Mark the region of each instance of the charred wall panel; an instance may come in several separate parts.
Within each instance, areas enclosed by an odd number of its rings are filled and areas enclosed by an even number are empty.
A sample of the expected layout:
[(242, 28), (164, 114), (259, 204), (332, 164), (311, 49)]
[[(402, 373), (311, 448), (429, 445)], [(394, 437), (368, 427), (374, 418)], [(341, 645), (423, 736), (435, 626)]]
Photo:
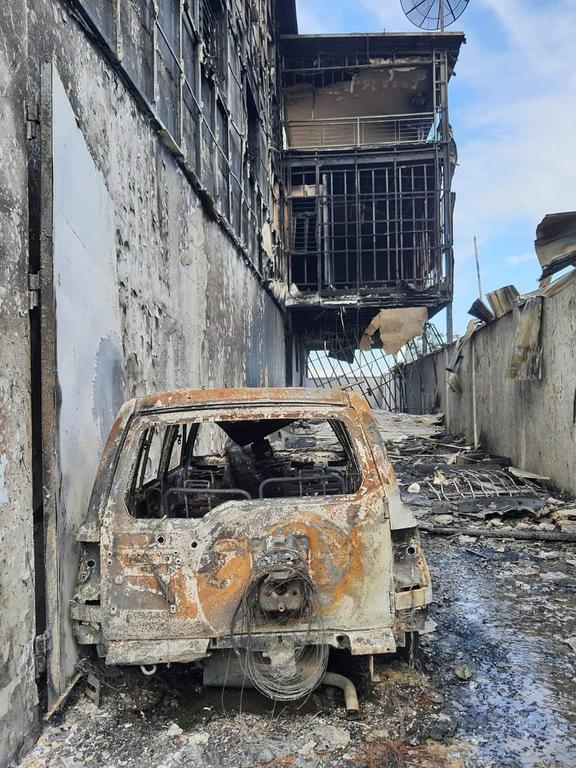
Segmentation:
[(556, 295), (543, 300), (540, 346), (542, 353), (542, 378), (531, 380), (511, 380), (506, 377), (519, 320), (519, 309), (507, 314), (480, 330), (462, 347), (462, 361), (459, 371), (462, 394), (447, 389), (445, 365), (451, 356), (452, 348), (428, 355), (406, 368), (406, 375), (409, 410), (415, 413), (432, 404), (446, 414), (448, 429), (457, 434), (464, 434), (471, 443), (475, 435), (484, 448), (494, 454), (509, 457), (513, 465), (547, 476), (560, 488), (572, 494), (576, 492), (576, 286), (574, 282)]
[[(172, 145), (118, 73), (114, 71), (100, 49), (55, 0), (34, 0), (30, 23), (31, 47), (31, 91), (38, 88), (41, 61), (52, 59), (60, 82), (58, 116), (66, 120), (79, 157), (67, 145), (54, 164), (56, 204), (55, 268), (62, 292), (56, 315), (56, 334), (59, 347), (56, 386), (62, 390), (62, 403), (56, 416), (59, 429), (58, 458), (64, 492), (56, 504), (62, 540), (57, 545), (72, 579), (74, 570), (76, 513), (81, 517), (103, 435), (107, 431), (110, 416), (120, 399), (164, 389), (252, 384), (282, 385), (285, 380), (284, 315), (277, 301), (267, 292), (256, 270), (261, 234), (254, 228), (263, 223), (265, 190), (254, 188), (250, 198), (262, 207), (249, 218), (252, 260), (205, 204)], [(64, 642), (55, 663), (61, 665), (61, 675), (52, 670), (52, 696), (62, 688), (74, 665), (74, 649), (65, 613), (72, 585), (67, 575), (60, 581)], [(226, 215), (228, 170), (220, 154), (207, 171)], [(221, 103), (214, 115), (214, 137), (223, 139), (228, 126), (228, 114)], [(66, 461), (84, 441), (90, 450), (81, 467)], [(80, 220), (75, 224), (57, 219), (73, 207)], [(158, 109), (170, 111), (171, 85)], [(190, 131), (184, 146), (191, 148), (198, 122)], [(68, 176), (64, 165), (75, 156), (78, 161)], [(58, 255), (63, 255), (64, 273), (58, 273)], [(97, 188), (96, 200), (86, 193)], [(81, 189), (74, 173), (82, 176)]]
[(34, 680), (34, 638), (35, 632), (32, 467), (30, 344), (28, 317), (28, 271), (26, 119), (26, 2), (17, 1), (0, 5), (0, 89), (2, 93), (0, 156), (0, 326), (2, 333), (0, 344), (0, 766), (5, 767), (30, 736), (37, 696)]
[(68, 618), (68, 604), (76, 582), (77, 557), (76, 536), (89, 500), (98, 460), (114, 418), (125, 397), (125, 377), (119, 301), (113, 205), (102, 175), (95, 166), (59, 77), (54, 71), (52, 79), (53, 266), (58, 404), (56, 431), (60, 481), (55, 536), (58, 549), (53, 555), (54, 571), (48, 575), (49, 601), (57, 602), (58, 610), (49, 605), (50, 633), (52, 642), (51, 685), (57, 691), (72, 676), (77, 658), (77, 649)]

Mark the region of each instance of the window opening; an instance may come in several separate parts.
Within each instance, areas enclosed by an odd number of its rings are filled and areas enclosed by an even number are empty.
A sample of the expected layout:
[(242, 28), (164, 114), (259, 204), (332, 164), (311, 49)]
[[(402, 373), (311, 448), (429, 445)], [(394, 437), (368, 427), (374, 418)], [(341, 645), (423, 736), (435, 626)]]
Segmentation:
[(360, 486), (360, 470), (351, 440), (343, 423), (337, 420), (303, 419), (262, 419), (258, 420), (206, 422), (187, 424), (156, 425), (145, 429), (141, 437), (134, 475), (127, 498), (128, 510), (138, 518), (182, 517), (199, 519), (219, 505), (231, 500), (308, 497), (357, 493)]
[(206, 72), (217, 77), (224, 83), (226, 78), (226, 45), (227, 47), (225, 8), (220, 0), (201, 0), (201, 32), (205, 50), (204, 57), (204, 65)]

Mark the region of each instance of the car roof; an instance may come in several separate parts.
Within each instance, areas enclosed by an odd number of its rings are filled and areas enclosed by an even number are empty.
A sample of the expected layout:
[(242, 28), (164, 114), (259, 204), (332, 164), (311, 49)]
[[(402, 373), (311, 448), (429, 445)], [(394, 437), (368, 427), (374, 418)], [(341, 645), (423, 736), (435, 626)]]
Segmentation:
[(350, 397), (345, 389), (298, 388), (294, 387), (278, 388), (245, 388), (233, 388), (173, 390), (148, 395), (135, 401), (134, 412), (209, 406), (250, 405), (328, 405), (351, 406)]

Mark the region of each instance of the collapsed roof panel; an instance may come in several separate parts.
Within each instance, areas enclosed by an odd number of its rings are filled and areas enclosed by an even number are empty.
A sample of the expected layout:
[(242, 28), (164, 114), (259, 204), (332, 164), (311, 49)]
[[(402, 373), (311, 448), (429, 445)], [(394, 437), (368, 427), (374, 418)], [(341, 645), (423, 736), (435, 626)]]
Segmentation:
[(537, 227), (535, 247), (538, 258), (543, 269), (542, 278), (548, 277), (576, 262), (576, 212), (571, 211), (546, 215)]

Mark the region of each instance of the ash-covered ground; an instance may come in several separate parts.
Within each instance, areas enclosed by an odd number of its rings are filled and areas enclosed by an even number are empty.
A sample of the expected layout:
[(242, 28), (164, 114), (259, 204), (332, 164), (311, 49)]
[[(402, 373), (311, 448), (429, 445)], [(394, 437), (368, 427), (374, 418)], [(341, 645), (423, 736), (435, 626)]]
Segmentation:
[[(178, 664), (148, 679), (135, 669), (107, 670), (102, 680), (102, 701), (99, 708), (87, 699), (81, 681), (65, 706), (45, 727), (36, 747), (21, 761), (22, 768), (79, 768), (86, 766), (113, 768), (247, 768), (251, 766), (311, 768), (383, 768), (401, 766), (440, 766), (565, 768), (576, 765), (576, 544), (541, 541), (517, 541), (505, 538), (507, 530), (551, 531), (569, 518), (570, 503), (533, 490), (544, 499), (541, 507), (502, 511), (502, 504), (486, 518), (481, 501), (473, 509), (452, 499), (452, 525), (478, 526), (479, 535), (422, 536), (433, 579), (434, 596), (429, 625), (414, 659), (380, 657), (376, 666), (378, 682), (370, 682), (365, 661), (335, 655), (331, 667), (350, 676), (358, 687), (362, 709), (360, 721), (347, 721), (341, 691), (322, 687), (304, 705), (276, 706), (253, 691), (202, 689), (200, 674)], [(440, 484), (423, 480), (433, 453), (417, 454), (413, 436), (390, 446), (391, 456), (397, 455), (400, 483), (408, 503), (413, 496), (415, 513), (429, 523), (446, 514), (446, 499), (434, 511), (426, 502), (421, 491), (428, 482), (432, 499), (437, 491), (449, 496), (449, 486), (442, 487), (447, 471), (440, 471)], [(433, 450), (451, 456), (459, 445), (438, 439)], [(499, 529), (503, 538), (482, 538), (481, 529)], [(421, 492), (414, 492), (414, 465), (421, 462), (417, 476)], [(408, 462), (402, 446), (410, 446)], [(421, 440), (430, 441), (430, 431)]]

